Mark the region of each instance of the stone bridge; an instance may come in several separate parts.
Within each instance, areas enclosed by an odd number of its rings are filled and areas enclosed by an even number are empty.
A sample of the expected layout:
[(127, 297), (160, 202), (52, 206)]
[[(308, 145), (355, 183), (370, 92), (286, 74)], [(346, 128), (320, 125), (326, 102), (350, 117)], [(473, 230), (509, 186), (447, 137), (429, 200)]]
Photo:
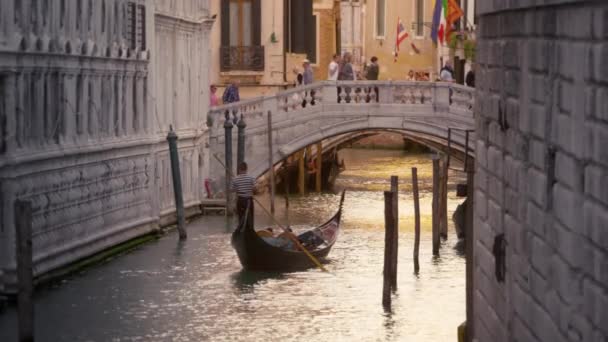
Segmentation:
[[(268, 170), (269, 146), (268, 139), (269, 125), (272, 129), (273, 160), (275, 164), (290, 155), (314, 143), (343, 135), (369, 131), (398, 131), (413, 140), (435, 149), (450, 146), (451, 151), (459, 151), (462, 155), (466, 149), (473, 156), (472, 132), (474, 128), (474, 89), (455, 84), (438, 82), (375, 81), (335, 82), (325, 81), (278, 93), (272, 96), (258, 98), (213, 108), (208, 117), (210, 153), (225, 159), (225, 124), (227, 119), (235, 125), (232, 130), (233, 150), (233, 165), (236, 165), (237, 145), (237, 122), (241, 117), (246, 124), (245, 135), (245, 159), (248, 163), (252, 176), (259, 177)], [(220, 164), (212, 159), (210, 163), (210, 177), (219, 182), (225, 173)], [(268, 119), (269, 113), (271, 117), (270, 125)]]

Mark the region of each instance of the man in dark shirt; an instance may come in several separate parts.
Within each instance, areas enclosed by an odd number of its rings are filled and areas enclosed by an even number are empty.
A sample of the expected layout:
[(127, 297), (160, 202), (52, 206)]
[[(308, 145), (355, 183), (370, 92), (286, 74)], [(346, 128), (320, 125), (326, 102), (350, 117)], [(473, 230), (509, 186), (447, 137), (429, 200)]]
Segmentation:
[[(379, 74), (379, 69), (378, 58), (375, 56), (373, 56), (370, 61), (372, 62), (366, 67), (365, 79), (370, 81), (374, 81), (378, 80)], [(367, 88), (366, 102), (370, 103), (374, 97), (377, 101), (378, 95), (378, 87)], [(374, 91), (374, 95), (372, 97), (372, 90)]]
[(374, 55), (371, 59), (371, 63), (367, 66), (366, 70), (366, 74), (365, 76), (367, 80), (378, 80), (379, 75), (379, 71), (378, 58)]
[(245, 224), (253, 226), (253, 214), (254, 208), (253, 201), (253, 197), (255, 185), (255, 179), (251, 176), (247, 174), (248, 167), (247, 163), (243, 162), (238, 166), (237, 175), (232, 181), (231, 186), (231, 190), (237, 193), (237, 212), (239, 219), (239, 229), (243, 229)]
[(475, 80), (474, 65), (472, 65), (471, 68), (471, 70), (467, 73), (465, 82), (467, 86), (475, 88)]

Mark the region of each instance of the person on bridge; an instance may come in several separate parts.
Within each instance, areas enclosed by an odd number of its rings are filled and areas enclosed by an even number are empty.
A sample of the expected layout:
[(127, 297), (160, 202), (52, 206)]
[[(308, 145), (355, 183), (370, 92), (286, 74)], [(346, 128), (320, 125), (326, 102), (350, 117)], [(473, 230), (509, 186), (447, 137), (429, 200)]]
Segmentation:
[[(350, 52), (346, 52), (343, 56), (340, 68), (339, 67), (338, 81), (355, 81), (355, 73), (353, 67), (351, 63), (352, 59), (352, 55)], [(344, 89), (345, 94), (344, 99), (345, 102), (350, 103), (351, 101), (351, 94), (350, 96), (351, 88), (346, 86)], [(342, 87), (337, 87), (338, 98), (337, 100), (339, 104), (342, 100)]]
[(231, 186), (231, 190), (237, 193), (237, 212), (239, 220), (239, 224), (238, 229), (245, 229), (244, 223), (245, 224), (253, 226), (253, 211), (254, 213), (253, 197), (255, 190), (255, 179), (247, 173), (249, 167), (245, 161), (239, 164), (237, 171), (237, 176), (232, 181)]
[(444, 82), (454, 82), (454, 71), (452, 67), (451, 60), (450, 62), (449, 60), (445, 62), (445, 66), (441, 69), (440, 74), (440, 80)]
[(339, 68), (340, 59), (340, 55), (338, 54), (334, 54), (333, 58), (329, 65), (328, 70), (328, 80), (331, 81), (337, 81), (340, 67)]
[(240, 101), (239, 90), (238, 85), (239, 81), (233, 81), (225, 90), (222, 97), (222, 100), (224, 104), (232, 103)]
[(467, 86), (475, 88), (475, 78), (474, 65), (475, 64), (471, 65), (471, 69), (468, 72), (466, 76), (465, 82)]
[(303, 70), (303, 84), (305, 85), (312, 84), (314, 81), (313, 71), (309, 60), (305, 59), (302, 64)]
[(371, 62), (370, 64), (366, 66), (365, 74), (365, 78), (368, 80), (378, 80), (379, 76), (379, 68), (378, 59), (375, 55), (371, 58)]
[[(305, 59), (303, 62), (303, 82), (302, 80), (303, 85), (308, 85), (313, 83), (314, 81), (313, 71), (309, 60)], [(308, 90), (305, 94), (305, 98), (303, 102), (303, 107), (307, 107), (306, 106), (309, 102), (311, 105), (315, 105), (315, 92), (314, 90), (310, 90), (310, 102), (307, 101), (306, 97), (308, 97)]]
[[(370, 64), (366, 66), (365, 72), (365, 76), (366, 80), (373, 81), (377, 81), (379, 77), (379, 73), (380, 71), (377, 56), (371, 57)], [(379, 91), (378, 87), (371, 87), (367, 89), (367, 92), (365, 100), (368, 104), (373, 99), (377, 99), (379, 95)], [(374, 94), (372, 96), (372, 89)]]

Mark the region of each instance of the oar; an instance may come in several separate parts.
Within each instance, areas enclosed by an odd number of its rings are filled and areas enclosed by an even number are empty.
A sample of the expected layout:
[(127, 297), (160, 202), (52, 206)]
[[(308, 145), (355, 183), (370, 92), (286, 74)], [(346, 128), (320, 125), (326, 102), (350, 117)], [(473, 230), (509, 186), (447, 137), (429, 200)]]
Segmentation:
[[(254, 197), (252, 198), (274, 222), (276, 224), (289, 236), (299, 249), (306, 254), (312, 262), (324, 272), (328, 272), (326, 268), (306, 249), (292, 233), (282, 226), (274, 216)], [(216, 154), (214, 154), (215, 159), (219, 162), (221, 166), (231, 174), (231, 176), (234, 176), (231, 170), (228, 170), (226, 166)]]

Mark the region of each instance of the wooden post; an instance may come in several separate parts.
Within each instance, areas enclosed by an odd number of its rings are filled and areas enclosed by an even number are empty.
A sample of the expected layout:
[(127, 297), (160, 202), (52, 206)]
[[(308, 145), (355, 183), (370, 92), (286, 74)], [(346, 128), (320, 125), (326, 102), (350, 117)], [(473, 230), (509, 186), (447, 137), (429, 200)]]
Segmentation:
[(398, 257), (398, 250), (399, 228), (398, 200), (398, 176), (391, 176), (391, 191), (393, 195), (392, 206), (392, 216), (394, 221), (393, 226), (392, 246), (391, 253), (391, 287), (393, 291), (397, 291), (397, 279)]
[(441, 165), (440, 172), (441, 172), (440, 179), (440, 204), (439, 208), (440, 228), (440, 235), (444, 240), (448, 238), (448, 215), (447, 211), (448, 189), (448, 167), (447, 158), (441, 160), (440, 165)]
[(230, 116), (229, 111), (225, 111), (225, 120), (224, 124), (225, 134), (225, 181), (226, 203), (226, 209), (225, 211), (227, 216), (233, 216), (234, 212), (233, 210), (232, 199), (231, 185), (232, 179), (232, 135), (233, 122)]
[(286, 225), (288, 227), (290, 227), (289, 212), (289, 187), (290, 183), (289, 170), (286, 170), (285, 174), (285, 178), (284, 182), (285, 186), (285, 205)]
[(171, 167), (176, 211), (177, 227), (179, 234), (179, 239), (184, 241), (187, 237), (185, 226), (185, 216), (181, 180), (181, 176), (177, 143), (178, 138), (170, 124), (170, 130), (167, 137), (167, 140), (169, 144), (169, 150)]
[(412, 184), (414, 201), (415, 221), (415, 236), (413, 256), (414, 260), (414, 272), (418, 275), (419, 269), (419, 257), (420, 235), (420, 215), (419, 194), (417, 172), (417, 168), (413, 167), (412, 170)]
[(439, 255), (439, 250), (440, 242), (439, 231), (440, 227), (439, 222), (439, 172), (439, 158), (433, 158), (433, 183), (432, 214), (432, 247), (433, 255)]
[(239, 119), (236, 125), (237, 127), (237, 168), (241, 163), (245, 161), (245, 130), (247, 126), (243, 116), (243, 114), (241, 114)]
[(467, 163), (469, 164), (465, 165), (467, 172), (467, 201), (465, 227), (465, 246), (466, 268), (466, 316), (467, 320), (466, 331), (466, 341), (473, 342), (474, 334), (474, 296), (473, 292), (474, 284), (474, 250), (475, 238), (473, 221), (474, 217), (474, 182), (475, 170), (474, 161), (468, 158)]
[(34, 293), (33, 280), (32, 239), (32, 213), (31, 202), (17, 200), (14, 204), (14, 208), (16, 235), (17, 268), (18, 286), (18, 294), (17, 298), (18, 304), (18, 320), (19, 342), (34, 341), (34, 314), (33, 291)]
[(271, 111), (268, 111), (267, 121), (268, 137), (268, 142), (269, 158), (268, 156), (270, 179), (269, 185), (270, 195), (270, 210), (273, 215), (275, 212), (275, 174), (273, 158), (273, 149), (272, 126), (272, 116)]
[(298, 188), (300, 195), (304, 195), (305, 193), (305, 185), (306, 169), (304, 151), (303, 149), (302, 151), (298, 152)]
[(392, 240), (394, 236), (393, 232), (394, 226), (393, 207), (392, 203), (394, 194), (389, 191), (385, 191), (384, 194), (385, 210), (384, 214), (385, 218), (385, 250), (384, 257), (383, 280), (383, 293), (382, 302), (385, 310), (390, 311), (391, 309), (391, 281), (392, 277), (391, 266), (391, 257), (393, 244)]
[(318, 142), (317, 144), (316, 175), (316, 192), (321, 192), (322, 190), (322, 169), (323, 155), (323, 151), (322, 142)]

